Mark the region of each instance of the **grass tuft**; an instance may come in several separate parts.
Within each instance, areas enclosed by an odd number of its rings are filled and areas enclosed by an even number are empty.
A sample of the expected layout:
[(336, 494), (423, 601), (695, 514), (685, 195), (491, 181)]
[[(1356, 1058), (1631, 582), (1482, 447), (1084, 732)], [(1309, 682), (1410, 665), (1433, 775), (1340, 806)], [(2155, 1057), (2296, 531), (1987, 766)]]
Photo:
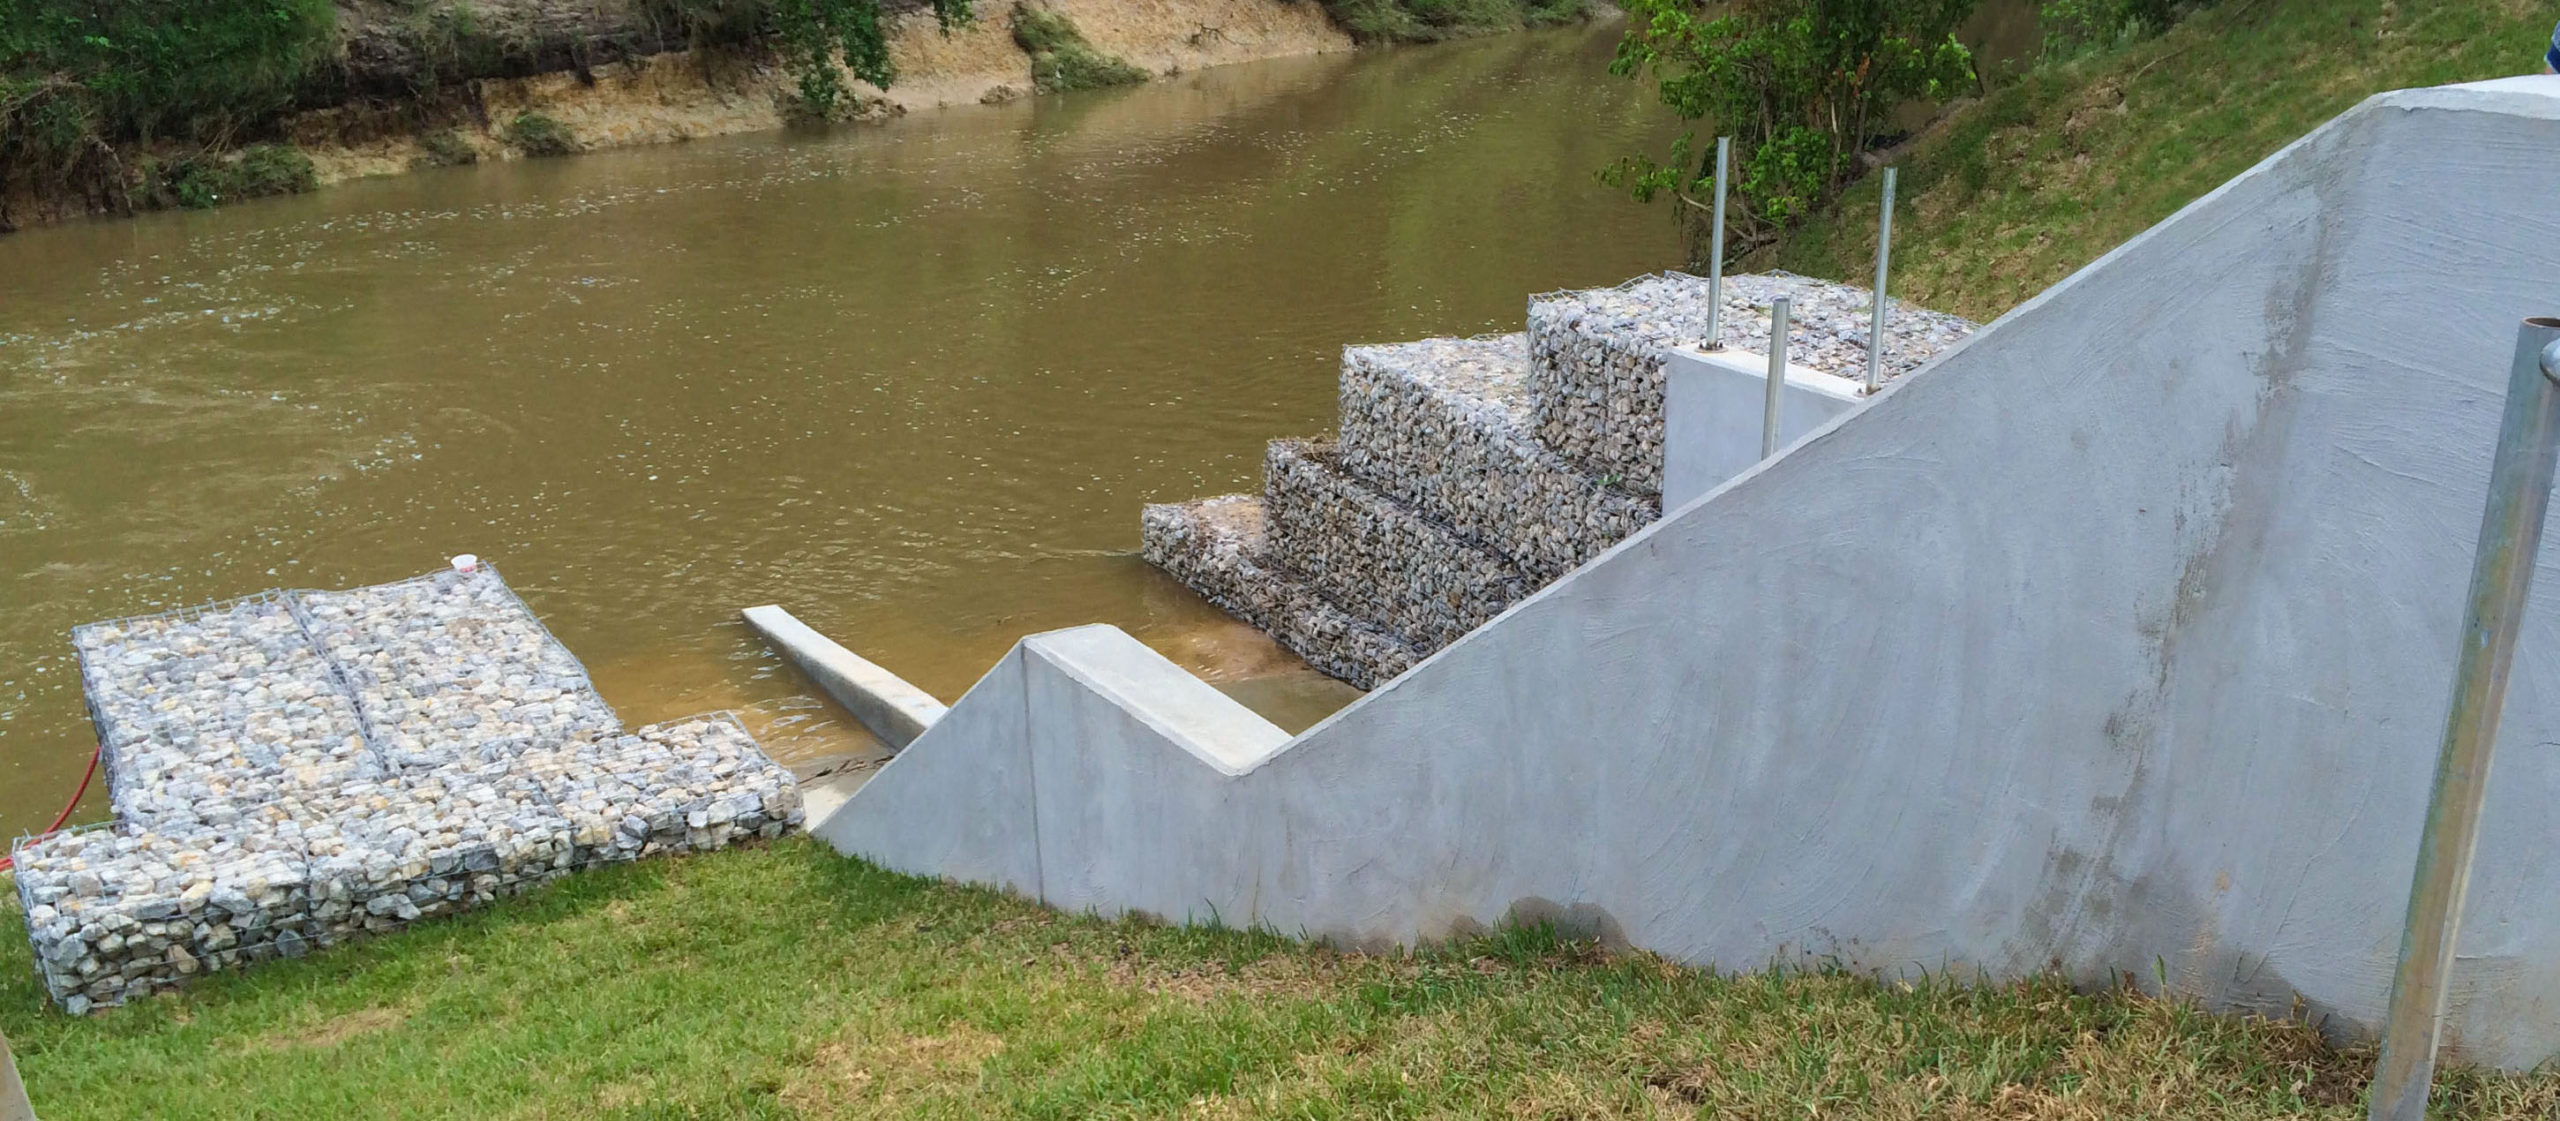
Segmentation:
[[(2129, 991), (2082, 993), (2054, 978), (1972, 988), (1937, 980), (1895, 984), (1824, 970), (1724, 977), (1562, 936), (1549, 925), (1504, 930), (1419, 953), (1353, 954), (1252, 931), (1070, 917), (995, 894), (894, 875), (797, 838), (777, 845), (603, 869), (488, 909), (246, 972), (77, 1021), (43, 1006), (23, 939), (0, 939), (0, 1024), (48, 1121), (88, 1118), (597, 1117), (1297, 1117), (2356, 1118), (2371, 1053), (2333, 1047), (2301, 1020), (2219, 1017)], [(2440, 1077), (2439, 1108), (2469, 1119), (2545, 1118), (2560, 1100), (2560, 1076), (2504, 1077), (2457, 1067)]]
[(462, 166), (476, 163), (479, 157), (477, 150), (455, 129), (448, 128), (427, 133), (419, 138), (422, 154), (416, 162), (425, 166)]
[(1042, 92), (1061, 92), (1140, 83), (1150, 78), (1146, 70), (1095, 49), (1064, 14), (1020, 4), (1013, 11), (1012, 32), (1015, 43), (1030, 56), (1034, 88)]
[(317, 189), (317, 171), (308, 156), (287, 144), (260, 144), (227, 155), (204, 150), (148, 162), (142, 167), (141, 182), (135, 193), (135, 206), (203, 209), (254, 198), (306, 192)]
[(546, 157), (573, 154), (581, 149), (569, 127), (549, 116), (533, 112), (519, 113), (506, 130), (506, 142), (528, 157)]
[[(2374, 92), (2539, 71), (2552, 28), (2546, 7), (2513, 0), (2226, 0), (2149, 39), (2036, 69), (1962, 109), (1896, 159), (1901, 171), (1893, 260), (1894, 293), (1923, 305), (1987, 321), (2044, 289)], [(1872, 276), (1879, 184), (1873, 176), (1851, 188), (1838, 207), (1743, 263), (1859, 282)]]

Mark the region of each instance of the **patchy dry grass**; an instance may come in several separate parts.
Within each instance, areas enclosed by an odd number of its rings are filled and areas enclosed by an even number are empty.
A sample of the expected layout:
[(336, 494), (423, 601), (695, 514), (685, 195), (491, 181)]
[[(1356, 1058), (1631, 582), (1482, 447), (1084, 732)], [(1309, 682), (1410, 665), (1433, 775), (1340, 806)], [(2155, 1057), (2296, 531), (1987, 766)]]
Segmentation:
[[(2120, 52), (2033, 72), (1962, 110), (1903, 156), (1894, 259), (1895, 294), (1934, 308), (1987, 320), (2040, 291), (2371, 94), (2386, 90), (2537, 72), (2551, 32), (2551, 6), (2526, 0), (2223, 0), (2165, 34)], [(1750, 262), (1861, 283), (1871, 277), (1879, 184), (1870, 176), (1838, 209)]]
[[(1530, 930), (1508, 931), (1422, 954), (1357, 955), (1256, 933), (1112, 923), (1055, 914), (1013, 899), (891, 875), (802, 841), (607, 870), (492, 909), (73, 1021), (43, 1006), (20, 938), (0, 939), (0, 1019), (46, 1118), (730, 1118), (1654, 1118), (2356, 1118), (2370, 1054), (2332, 1048), (2303, 1022), (2214, 1016), (2126, 992), (2083, 994), (2053, 980), (1989, 987), (1889, 984), (1834, 973), (1723, 978)], [(2443, 1117), (2547, 1119), (2560, 1104), (2560, 1076), (2506, 1078), (2457, 1068), (2442, 1081)]]

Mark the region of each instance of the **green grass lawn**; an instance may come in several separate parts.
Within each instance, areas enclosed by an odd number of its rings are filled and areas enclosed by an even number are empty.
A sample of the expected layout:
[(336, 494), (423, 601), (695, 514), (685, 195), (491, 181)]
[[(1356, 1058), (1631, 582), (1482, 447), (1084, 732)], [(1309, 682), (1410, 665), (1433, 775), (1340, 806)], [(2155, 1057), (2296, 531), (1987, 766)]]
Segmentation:
[[(888, 874), (803, 839), (595, 872), (486, 911), (236, 975), (81, 1020), (43, 1004), (15, 913), (0, 913), (0, 1017), (44, 1118), (317, 1117), (1137, 1117), (2354, 1118), (2370, 1054), (2332, 1049), (2301, 1022), (2218, 1017), (2123, 992), (2082, 995), (2055, 981), (1991, 987), (1884, 984), (1834, 974), (1724, 978), (1523, 930), (1411, 955), (1353, 956), (1262, 934), (1115, 923), (1061, 915), (1006, 897)], [(2447, 1117), (2549, 1117), (2560, 1102), (2560, 1075), (2508, 1079), (2455, 1070), (2442, 1083)]]
[[(1925, 306), (1987, 320), (2032, 296), (2359, 101), (2383, 90), (2539, 72), (2558, 9), (2529, 0), (2223, 0), (2166, 33), (2118, 53), (2036, 71), (1959, 111), (1900, 158), (1902, 203), (1897, 206), (1892, 291)], [(1871, 281), (1879, 181), (1872, 176), (1852, 189), (1837, 214), (1814, 222), (1746, 263), (1862, 283)]]

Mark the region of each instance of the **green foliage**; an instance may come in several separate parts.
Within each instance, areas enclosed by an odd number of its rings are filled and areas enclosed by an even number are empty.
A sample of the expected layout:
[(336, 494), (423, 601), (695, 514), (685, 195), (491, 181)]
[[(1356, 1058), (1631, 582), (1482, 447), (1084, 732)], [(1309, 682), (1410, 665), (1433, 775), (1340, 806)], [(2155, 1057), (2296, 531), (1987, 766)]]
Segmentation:
[[(1891, 131), (1891, 110), (1907, 101), (1944, 99), (1975, 84), (1970, 52), (1955, 39), (1954, 30), (1974, 9), (1972, 0), (1629, 0), (1630, 24), (1611, 69), (1624, 76), (1650, 75), (1663, 101), (1683, 122), (1706, 122), (1732, 136), (1734, 166), (1728, 232), (1739, 247), (1765, 242), (1835, 199), (1860, 168), (1856, 156)], [(1664, 162), (1641, 156), (1621, 161), (1603, 176), (1647, 201), (1667, 192), (1684, 202), (1695, 260), (1702, 247), (1706, 196), (1712, 192), (1715, 147), (1692, 130), (1676, 140)]]
[(1552, 26), (1588, 18), (1589, 0), (1324, 0), (1330, 17), (1359, 43), (1370, 44), (1435, 42), (1451, 38), (1531, 27)]
[(200, 152), (145, 164), (137, 205), (199, 209), (260, 197), (307, 192), (317, 188), (316, 170), (308, 156), (287, 144), (260, 144), (228, 155)]
[(506, 136), (508, 143), (527, 156), (542, 157), (572, 154), (580, 148), (571, 130), (564, 124), (549, 116), (533, 112), (525, 112), (518, 115), (507, 127)]
[[(769, 20), (776, 47), (795, 70), (802, 111), (815, 118), (831, 118), (848, 92), (837, 64), (857, 79), (885, 89), (896, 75), (887, 47), (878, 0), (770, 0)], [(968, 23), (973, 17), (971, 0), (932, 0), (936, 16), (944, 31)]]
[(423, 135), (419, 140), (424, 153), (418, 162), (429, 166), (457, 166), (477, 163), (479, 153), (455, 129), (443, 129)]
[(2195, 0), (2045, 0), (2038, 15), (2045, 57), (2060, 60), (2114, 50), (2156, 35), (2203, 4)]
[(1013, 10), (1012, 32), (1015, 43), (1031, 57), (1033, 84), (1041, 92), (1058, 92), (1139, 83), (1148, 79), (1148, 71), (1094, 49), (1065, 15), (1020, 4)]
[(101, 206), (125, 203), (129, 174), (119, 146), (162, 140), (218, 146), (238, 133), (264, 128), (289, 102), (311, 67), (325, 56), (332, 19), (331, 0), (0, 0), (0, 197), (12, 189), (85, 194)]
[[(2376, 91), (2496, 78), (2533, 64), (2552, 28), (2547, 7), (2466, 0), (2289, 0), (2284, 4), (2228, 2), (2199, 9), (2155, 37), (2063, 65), (2041, 66), (1951, 114), (1901, 155), (1893, 279), (1898, 296), (1986, 322), (2045, 289)], [(1830, 210), (1740, 264), (1747, 269), (1782, 268), (1817, 276), (1856, 279), (1870, 274), (1875, 246), (1877, 190), (1861, 183)]]
[(90, 105), (98, 134), (112, 140), (167, 138), (201, 141), (257, 125), (288, 105), (311, 64), (324, 57), (334, 11), (326, 0), (0, 0), (0, 71), (17, 85), (49, 79), (77, 86)]

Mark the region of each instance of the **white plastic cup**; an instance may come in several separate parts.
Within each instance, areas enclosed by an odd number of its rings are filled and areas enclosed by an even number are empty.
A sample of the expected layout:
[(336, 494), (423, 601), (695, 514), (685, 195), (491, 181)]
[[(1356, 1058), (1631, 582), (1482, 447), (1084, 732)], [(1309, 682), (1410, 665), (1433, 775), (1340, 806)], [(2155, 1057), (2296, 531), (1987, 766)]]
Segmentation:
[(451, 565), (454, 571), (459, 573), (468, 574), (476, 572), (480, 560), (473, 554), (458, 554), (451, 558)]

